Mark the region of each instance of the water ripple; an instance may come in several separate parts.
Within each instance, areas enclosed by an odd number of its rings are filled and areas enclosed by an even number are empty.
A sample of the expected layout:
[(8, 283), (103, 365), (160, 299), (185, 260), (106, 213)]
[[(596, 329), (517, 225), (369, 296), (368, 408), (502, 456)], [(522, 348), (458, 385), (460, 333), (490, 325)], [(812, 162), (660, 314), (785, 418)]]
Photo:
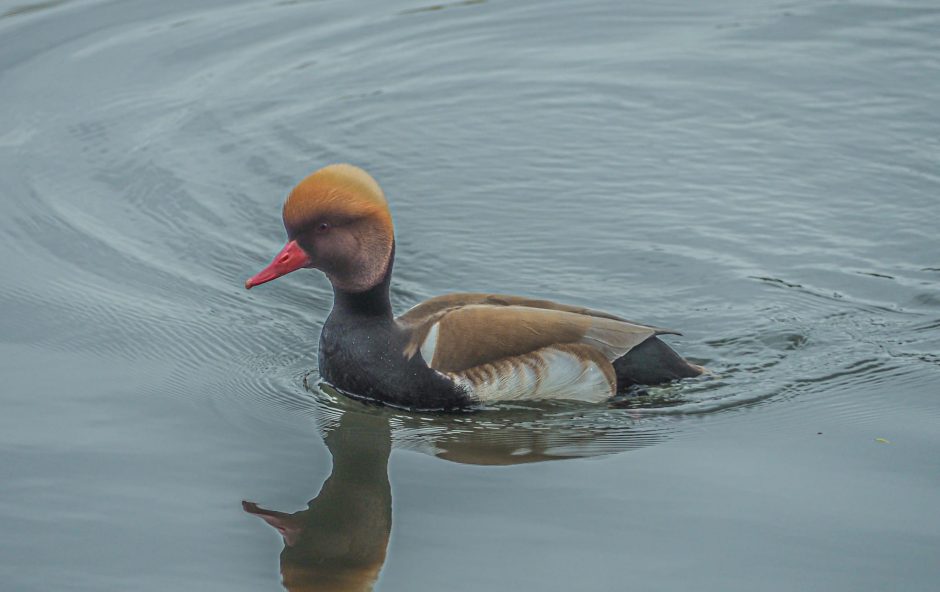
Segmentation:
[[(260, 414), (317, 414), (327, 404), (301, 384), (315, 363), (317, 332), (330, 307), (331, 291), (322, 276), (304, 271), (249, 295), (240, 288), (245, 277), (267, 262), (284, 238), (277, 209), (293, 182), (326, 161), (354, 161), (372, 170), (387, 189), (400, 234), (393, 302), (401, 310), (426, 297), (453, 290), (516, 292), (580, 303), (684, 331), (669, 343), (713, 372), (706, 378), (635, 393), (599, 410), (490, 410), (459, 421), (399, 418), (403, 442), (422, 441), (456, 455), (458, 434), (481, 432), (531, 456), (557, 457), (643, 445), (664, 437), (681, 416), (737, 412), (800, 400), (796, 414), (836, 408), (848, 420), (885, 408), (872, 400), (898, 385), (925, 389), (936, 380), (939, 279), (931, 209), (940, 181), (933, 156), (938, 128), (927, 97), (938, 87), (906, 63), (936, 69), (924, 51), (935, 47), (936, 10), (826, 5), (791, 9), (741, 4), (733, 16), (703, 6), (686, 12), (658, 6), (635, 8), (549, 3), (555, 17), (577, 23), (558, 36), (541, 28), (536, 5), (465, 2), (358, 9), (339, 3), (246, 3), (169, 9), (153, 3), (145, 16), (123, 7), (51, 10), (53, 2), (11, 8), (2, 26), (18, 51), (4, 55), (0, 148), (8, 191), (0, 240), (9, 280), (0, 289), (3, 340), (56, 350), (89, 352), (112, 360), (153, 360), (173, 368), (159, 388), (175, 397), (201, 397), (211, 405)], [(906, 34), (892, 52), (870, 53), (875, 25)], [(614, 20), (624, 33), (598, 46), (588, 30)], [(867, 65), (833, 71), (815, 57), (823, 46), (834, 63)], [(779, 60), (780, 45), (804, 59), (799, 68)], [(666, 45), (651, 36), (651, 25), (683, 43)], [(836, 74), (858, 92), (840, 92), (829, 84)], [(39, 80), (57, 80), (46, 92), (30, 92)], [(915, 77), (923, 93), (906, 91)], [(514, 422), (529, 426), (511, 437)]]

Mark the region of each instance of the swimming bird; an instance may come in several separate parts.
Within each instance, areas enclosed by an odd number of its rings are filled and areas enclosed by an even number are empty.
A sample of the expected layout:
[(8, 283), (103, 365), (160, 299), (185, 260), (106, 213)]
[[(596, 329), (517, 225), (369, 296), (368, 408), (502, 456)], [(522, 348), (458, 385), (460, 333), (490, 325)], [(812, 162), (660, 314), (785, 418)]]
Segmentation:
[(266, 268), (246, 281), (248, 289), (302, 268), (315, 268), (326, 274), (334, 290), (333, 306), (320, 334), (318, 361), (321, 379), (346, 394), (405, 408), (428, 410), (452, 410), (500, 401), (539, 400), (572, 400), (602, 402), (635, 384), (652, 385), (701, 374), (704, 369), (685, 360), (657, 337), (678, 332), (629, 321), (605, 312), (533, 298), (481, 293), (458, 293), (439, 296), (418, 304), (397, 318), (393, 315), (389, 294), (395, 248), (394, 229), (386, 197), (377, 182), (363, 169), (347, 164), (333, 164), (320, 169), (301, 181), (288, 195), (282, 213), (289, 241)]

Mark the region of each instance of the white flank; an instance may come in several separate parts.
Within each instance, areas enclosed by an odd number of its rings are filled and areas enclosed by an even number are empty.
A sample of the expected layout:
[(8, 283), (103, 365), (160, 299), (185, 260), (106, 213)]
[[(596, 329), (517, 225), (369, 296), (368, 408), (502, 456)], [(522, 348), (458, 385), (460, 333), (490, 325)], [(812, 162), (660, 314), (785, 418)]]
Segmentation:
[[(594, 403), (605, 401), (616, 393), (616, 385), (609, 382), (607, 377), (594, 361), (581, 359), (568, 351), (547, 347), (525, 355), (507, 359), (495, 364), (486, 364), (463, 372), (447, 373), (449, 377), (483, 403), (502, 401), (539, 400), (575, 400)], [(542, 363), (538, 372), (533, 367), (537, 357)]]
[(440, 322), (436, 322), (431, 327), (420, 348), (420, 352), (426, 363), (430, 366), (436, 348), (439, 331)]

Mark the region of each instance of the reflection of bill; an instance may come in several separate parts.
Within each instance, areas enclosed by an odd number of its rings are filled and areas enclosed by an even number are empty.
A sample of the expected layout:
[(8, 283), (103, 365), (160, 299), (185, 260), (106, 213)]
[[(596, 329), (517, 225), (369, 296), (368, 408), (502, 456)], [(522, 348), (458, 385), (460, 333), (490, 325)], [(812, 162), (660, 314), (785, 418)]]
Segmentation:
[(387, 471), (391, 440), (388, 420), (382, 416), (363, 413), (344, 413), (336, 427), (325, 434), (325, 440), (333, 458), (332, 471), (316, 498), (310, 501), (307, 508), (292, 514), (265, 510), (250, 502), (243, 502), (244, 510), (260, 517), (280, 532), (285, 541), (280, 561), (283, 585), (290, 591), (370, 591), (384, 563), (391, 526), (391, 494)]
[(371, 590), (383, 565), (391, 528), (391, 490), (388, 477), (388, 462), (394, 433), (395, 446), (425, 452), (453, 462), (484, 465), (507, 465), (611, 454), (651, 444), (664, 437), (664, 424), (639, 427), (634, 416), (620, 409), (507, 409), (465, 414), (411, 414), (363, 404), (339, 397), (323, 408), (320, 419), (325, 441), (333, 457), (332, 471), (316, 498), (309, 502), (307, 509), (291, 514), (262, 509), (255, 503), (243, 502), (245, 511), (260, 517), (282, 534), (285, 546), (280, 558), (283, 583), (288, 590), (356, 591)]

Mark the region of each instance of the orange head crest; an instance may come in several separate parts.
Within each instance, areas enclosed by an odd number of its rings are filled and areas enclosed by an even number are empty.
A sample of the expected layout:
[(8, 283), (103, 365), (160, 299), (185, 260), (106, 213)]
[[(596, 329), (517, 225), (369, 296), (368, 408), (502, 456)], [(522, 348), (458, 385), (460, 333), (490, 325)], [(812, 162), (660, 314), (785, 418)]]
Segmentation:
[(320, 169), (303, 180), (292, 190), (284, 205), (283, 218), (289, 241), (269, 266), (246, 282), (246, 289), (264, 283), (303, 267), (314, 267), (324, 271), (336, 287), (346, 291), (359, 292), (372, 287), (384, 277), (390, 263), (394, 233), (390, 212), (382, 190), (373, 178), (362, 169), (348, 164), (334, 164)]

